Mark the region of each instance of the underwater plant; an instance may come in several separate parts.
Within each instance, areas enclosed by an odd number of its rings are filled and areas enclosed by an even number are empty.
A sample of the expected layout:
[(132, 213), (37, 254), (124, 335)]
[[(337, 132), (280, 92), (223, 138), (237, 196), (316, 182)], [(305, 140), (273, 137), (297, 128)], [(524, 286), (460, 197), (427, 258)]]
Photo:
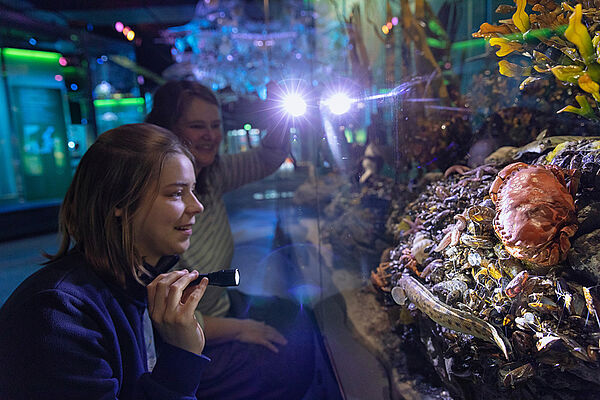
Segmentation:
[[(559, 5), (552, 0), (514, 0), (516, 6), (508, 5), (501, 5), (497, 8), (496, 13), (507, 14), (512, 13), (511, 19), (500, 20), (498, 25), (483, 23), (473, 37), (488, 39), (490, 45), (499, 47), (495, 54), (503, 59), (499, 61), (500, 74), (510, 77), (526, 77), (520, 84), (521, 89), (535, 81), (551, 75), (565, 84), (578, 88), (581, 92), (574, 95), (579, 107), (568, 105), (557, 111), (574, 113), (589, 119), (600, 119), (600, 0), (587, 0), (563, 2)], [(516, 56), (526, 62), (514, 63)], [(529, 14), (526, 10), (531, 5)]]

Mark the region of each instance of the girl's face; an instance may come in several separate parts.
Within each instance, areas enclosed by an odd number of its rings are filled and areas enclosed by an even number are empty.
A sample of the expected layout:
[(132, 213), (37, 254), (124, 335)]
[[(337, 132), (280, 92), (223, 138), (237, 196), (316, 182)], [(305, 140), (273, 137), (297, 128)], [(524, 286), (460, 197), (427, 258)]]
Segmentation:
[(195, 215), (203, 211), (203, 207), (196, 197), (193, 191), (195, 187), (195, 174), (192, 162), (185, 155), (175, 154), (166, 158), (164, 164), (156, 197), (154, 199), (154, 193), (148, 193), (142, 198), (140, 207), (133, 219), (134, 245), (145, 261), (152, 265), (156, 264), (162, 255), (182, 254), (189, 246), (189, 242), (195, 220)]
[(218, 152), (220, 143), (223, 137), (219, 107), (196, 97), (193, 97), (185, 109), (182, 115), (175, 125), (174, 130), (188, 141), (192, 152), (195, 158), (198, 169), (211, 165), (214, 161), (215, 157)]

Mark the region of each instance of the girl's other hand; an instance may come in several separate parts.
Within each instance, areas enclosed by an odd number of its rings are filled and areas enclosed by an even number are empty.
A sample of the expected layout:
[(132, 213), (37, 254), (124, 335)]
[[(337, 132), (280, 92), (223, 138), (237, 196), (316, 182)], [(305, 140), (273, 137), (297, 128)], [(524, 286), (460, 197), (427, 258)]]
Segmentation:
[(207, 278), (202, 279), (201, 283), (188, 288), (189, 283), (198, 277), (198, 271), (180, 270), (162, 274), (157, 277), (147, 286), (149, 314), (155, 328), (164, 341), (172, 345), (199, 355), (203, 352), (205, 341), (204, 332), (193, 314), (206, 289), (208, 282)]
[(241, 342), (258, 344), (266, 347), (275, 353), (280, 352), (276, 345), (286, 345), (287, 341), (283, 335), (274, 328), (262, 322), (250, 319), (243, 319), (238, 320), (240, 325), (238, 334), (236, 339)]

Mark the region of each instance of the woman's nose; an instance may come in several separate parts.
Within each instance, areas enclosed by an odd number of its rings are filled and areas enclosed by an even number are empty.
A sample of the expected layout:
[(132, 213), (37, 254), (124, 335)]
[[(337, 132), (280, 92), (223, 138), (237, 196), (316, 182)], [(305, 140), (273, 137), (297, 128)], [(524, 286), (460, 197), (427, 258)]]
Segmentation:
[(193, 214), (198, 214), (203, 212), (204, 211), (204, 207), (202, 204), (194, 194), (192, 194), (192, 200), (190, 204), (189, 204), (187, 208), (188, 212), (192, 213)]
[(204, 133), (204, 138), (208, 140), (216, 140), (221, 134), (220, 128), (207, 128)]

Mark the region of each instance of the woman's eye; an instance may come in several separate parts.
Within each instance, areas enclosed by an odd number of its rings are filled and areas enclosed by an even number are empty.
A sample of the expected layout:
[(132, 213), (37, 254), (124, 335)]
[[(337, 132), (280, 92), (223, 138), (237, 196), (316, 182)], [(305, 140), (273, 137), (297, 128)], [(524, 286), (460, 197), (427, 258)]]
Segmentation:
[(183, 196), (183, 192), (182, 191), (178, 191), (174, 193), (173, 192), (171, 196), (174, 197), (179, 198), (177, 197), (181, 197)]

